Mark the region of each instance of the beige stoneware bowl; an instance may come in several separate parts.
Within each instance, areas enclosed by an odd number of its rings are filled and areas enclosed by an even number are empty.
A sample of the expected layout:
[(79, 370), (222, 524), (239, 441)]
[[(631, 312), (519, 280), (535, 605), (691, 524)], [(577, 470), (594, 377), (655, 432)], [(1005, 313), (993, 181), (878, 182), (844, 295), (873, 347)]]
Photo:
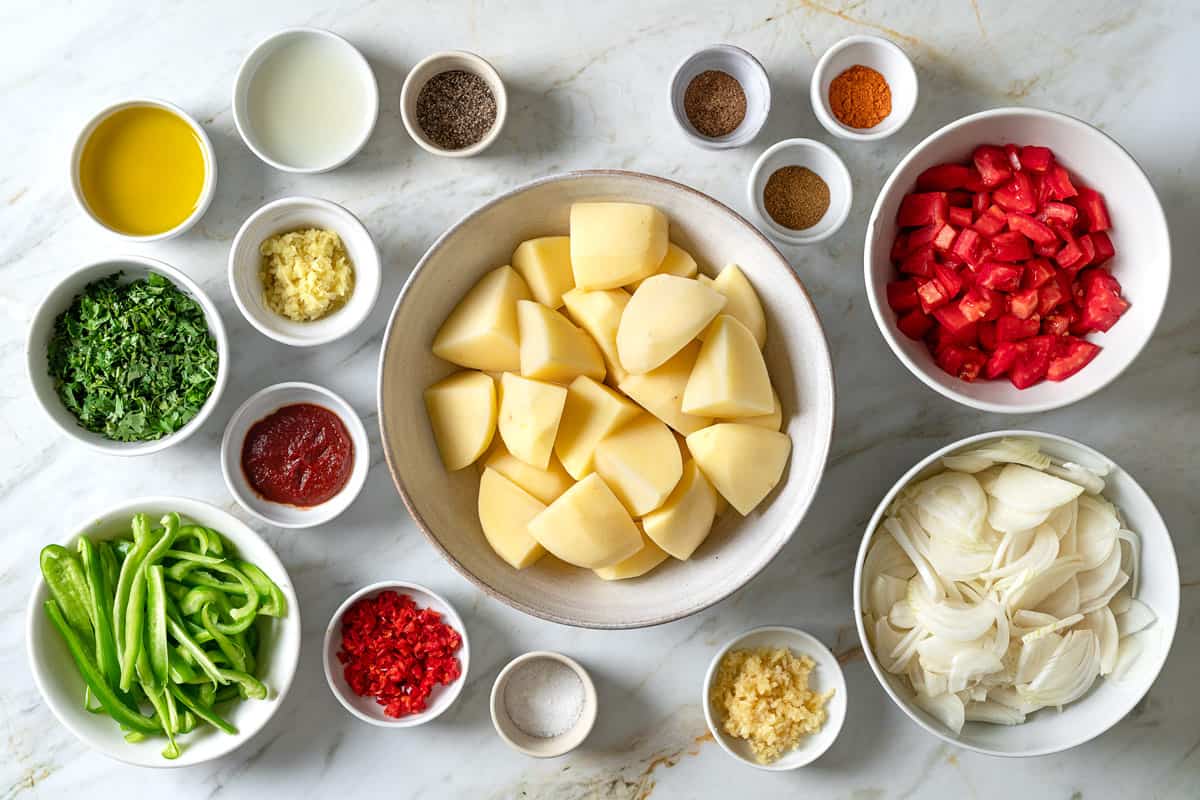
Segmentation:
[[(668, 622), (702, 610), (735, 592), (768, 564), (798, 528), (818, 488), (828, 454), (834, 418), (834, 381), (825, 335), (810, 298), (784, 257), (757, 229), (723, 204), (691, 188), (655, 176), (619, 171), (583, 171), (542, 178), (499, 197), (466, 216), (440, 237), (417, 265), (396, 302), (384, 339), (379, 369), (378, 398), (383, 450), (398, 491), (418, 526), (456, 569), (487, 593), (528, 614), (564, 624), (595, 628), (636, 628)], [(653, 204), (669, 217), (671, 239), (694, 255), (703, 271), (711, 275), (728, 263), (738, 263), (759, 293), (769, 322), (765, 358), (782, 403), (786, 430), (794, 442), (790, 463), (775, 491), (748, 518), (729, 511), (719, 518), (712, 534), (688, 562), (670, 561), (642, 578), (611, 583), (549, 558), (519, 573), (506, 564), (488, 547), (477, 519), (478, 469), (469, 468), (450, 474), (443, 468), (423, 404), (422, 389), (458, 369), (432, 355), (429, 348), (437, 329), (459, 300), (484, 273), (509, 262), (514, 248), (526, 238), (567, 233), (571, 203), (590, 200), (621, 200)]]

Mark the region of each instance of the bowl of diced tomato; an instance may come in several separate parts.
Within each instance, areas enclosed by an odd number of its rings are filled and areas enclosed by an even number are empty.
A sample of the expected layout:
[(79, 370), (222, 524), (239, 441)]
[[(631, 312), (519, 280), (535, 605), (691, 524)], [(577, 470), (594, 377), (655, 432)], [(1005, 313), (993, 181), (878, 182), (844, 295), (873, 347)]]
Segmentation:
[(880, 331), (898, 358), (924, 383), (947, 397), (980, 410), (1004, 413), (1030, 413), (1064, 406), (1091, 395), (1116, 378), (1135, 358), (1153, 334), (1167, 297), (1171, 260), (1166, 218), (1152, 185), (1133, 157), (1105, 133), (1068, 115), (1038, 109), (1001, 108), (970, 115), (941, 128), (916, 146), (897, 166), (879, 194), (868, 225), (864, 256), (867, 296)]

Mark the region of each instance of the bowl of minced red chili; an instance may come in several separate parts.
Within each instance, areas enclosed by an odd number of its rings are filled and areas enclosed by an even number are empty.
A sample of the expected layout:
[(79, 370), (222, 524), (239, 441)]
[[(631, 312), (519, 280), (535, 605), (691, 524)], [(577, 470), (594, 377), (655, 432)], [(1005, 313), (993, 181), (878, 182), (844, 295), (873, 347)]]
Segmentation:
[(285, 528), (309, 527), (328, 522), (348, 508), (364, 485), (369, 464), (368, 440), (364, 426), (352, 407), (334, 392), (309, 383), (291, 382), (272, 385), (249, 397), (232, 416), (222, 440), (222, 468), (229, 490), (243, 508), (266, 522)]
[(438, 717), (455, 702), (465, 682), (470, 659), (466, 629), (460, 617), (448, 601), (426, 587), (402, 581), (385, 581), (367, 586), (347, 598), (333, 614), (324, 634), (323, 658), (324, 672), (332, 693), (351, 714), (366, 722), (383, 727), (413, 727)]

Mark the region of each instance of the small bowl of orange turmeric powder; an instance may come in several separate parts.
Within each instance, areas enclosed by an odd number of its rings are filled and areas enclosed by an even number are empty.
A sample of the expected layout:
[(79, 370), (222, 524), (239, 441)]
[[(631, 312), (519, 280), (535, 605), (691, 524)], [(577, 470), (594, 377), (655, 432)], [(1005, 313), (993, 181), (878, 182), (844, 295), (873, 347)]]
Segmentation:
[(902, 49), (891, 41), (877, 36), (857, 35), (842, 39), (827, 50), (815, 66), (810, 91), (814, 115), (832, 135), (849, 140), (872, 141), (885, 138), (898, 130), (907, 122), (915, 108), (918, 96), (918, 82), (914, 66)]

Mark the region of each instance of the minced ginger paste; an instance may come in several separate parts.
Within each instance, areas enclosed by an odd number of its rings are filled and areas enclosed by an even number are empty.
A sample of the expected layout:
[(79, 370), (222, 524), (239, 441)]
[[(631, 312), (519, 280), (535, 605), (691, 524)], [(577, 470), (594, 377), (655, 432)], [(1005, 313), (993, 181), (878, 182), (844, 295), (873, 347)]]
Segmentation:
[(279, 234), (266, 239), (260, 246), (262, 261), (260, 271), (264, 302), (271, 310), (291, 320), (299, 322), (318, 320), (344, 305), (353, 290), (354, 278), (352, 265), (337, 232), (319, 229), (306, 229)]
[(826, 720), (825, 704), (833, 694), (833, 689), (819, 695), (808, 688), (809, 676), (816, 664), (806, 655), (795, 656), (788, 648), (757, 648), (729, 651), (720, 662), (710, 698), (713, 706), (723, 718), (723, 729), (730, 735), (748, 741), (759, 764), (773, 762), (798, 745), (803, 737), (817, 732)]

